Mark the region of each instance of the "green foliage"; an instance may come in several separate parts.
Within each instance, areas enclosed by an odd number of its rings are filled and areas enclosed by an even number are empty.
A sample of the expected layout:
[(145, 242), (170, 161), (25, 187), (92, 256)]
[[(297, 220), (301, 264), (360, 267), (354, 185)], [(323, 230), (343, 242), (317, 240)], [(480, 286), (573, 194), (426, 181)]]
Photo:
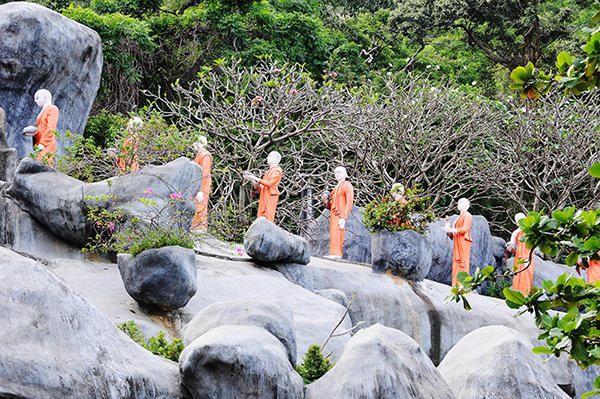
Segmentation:
[(487, 284), (482, 287), (481, 294), (492, 297), (502, 299), (506, 299), (505, 294), (504, 296), (503, 290), (512, 286), (511, 280), (503, 279), (498, 279)]
[(105, 14), (116, 13), (118, 12), (123, 14), (139, 16), (146, 12), (157, 11), (160, 7), (163, 0), (90, 0), (90, 8), (99, 13)]
[(426, 231), (427, 223), (434, 221), (435, 217), (428, 204), (428, 198), (421, 196), (423, 190), (417, 187), (413, 189), (406, 188), (406, 202), (398, 201), (394, 199), (392, 195), (385, 195), (373, 201), (367, 205), (363, 211), (363, 223), (369, 232), (376, 232), (381, 230), (394, 231), (414, 230), (422, 234)]
[(532, 63), (530, 62), (524, 67), (517, 67), (511, 72), (510, 76), (514, 83), (510, 85), (511, 90), (521, 90), (520, 97), (523, 99), (527, 98), (532, 99), (537, 99), (542, 95), (547, 93), (551, 86), (550, 87), (551, 78), (542, 72), (535, 69)]
[(160, 229), (150, 231), (144, 234), (129, 247), (129, 253), (134, 256), (148, 249), (159, 248), (166, 246), (179, 246), (191, 249), (194, 247), (194, 240), (187, 230), (173, 229), (175, 230), (164, 229), (166, 230)]
[(302, 362), (296, 366), (296, 370), (302, 377), (305, 384), (309, 384), (315, 381), (321, 377), (334, 366), (334, 363), (332, 362), (322, 354), (320, 346), (315, 344), (310, 346), (308, 351), (305, 355)]
[(121, 114), (111, 114), (106, 110), (102, 110), (99, 114), (89, 117), (84, 131), (83, 137), (93, 139), (94, 145), (105, 148), (112, 144), (113, 142), (125, 128), (128, 119)]
[(177, 362), (184, 347), (181, 339), (175, 337), (170, 343), (165, 337), (165, 331), (160, 331), (159, 335), (150, 337), (147, 342), (143, 334), (136, 324), (133, 320), (129, 320), (117, 326), (124, 332), (135, 342), (154, 354), (173, 361)]

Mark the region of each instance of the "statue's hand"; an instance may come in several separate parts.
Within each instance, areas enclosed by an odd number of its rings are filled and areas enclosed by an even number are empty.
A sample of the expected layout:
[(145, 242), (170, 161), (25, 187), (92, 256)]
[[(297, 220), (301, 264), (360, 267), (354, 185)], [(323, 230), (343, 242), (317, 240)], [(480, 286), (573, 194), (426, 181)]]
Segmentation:
[(43, 144), (39, 144), (35, 147), (37, 147), (37, 149), (42, 150), (45, 148)]
[(341, 218), (338, 220), (338, 224), (339, 228), (343, 230), (345, 228), (346, 220), (346, 219)]
[(196, 196), (196, 199), (198, 202), (202, 202), (203, 201), (204, 193), (201, 191), (199, 191)]

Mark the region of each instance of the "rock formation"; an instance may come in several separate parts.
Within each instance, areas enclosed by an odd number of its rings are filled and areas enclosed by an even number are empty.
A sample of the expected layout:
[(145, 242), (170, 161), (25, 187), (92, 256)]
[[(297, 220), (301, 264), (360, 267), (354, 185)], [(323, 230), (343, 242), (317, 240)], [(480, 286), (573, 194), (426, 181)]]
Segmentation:
[(183, 352), (179, 360), (183, 384), (193, 399), (214, 398), (244, 398), (267, 399), (273, 398), (292, 399), (299, 399), (303, 397), (303, 384), (302, 379), (289, 362), (284, 347), (280, 341), (264, 329), (254, 326), (227, 325), (214, 328), (197, 338)]
[(0, 180), (7, 181), (12, 179), (17, 165), (18, 159), (17, 151), (13, 148), (8, 148), (6, 137), (7, 128), (5, 111), (0, 107)]
[(148, 398), (179, 398), (181, 394), (179, 386), (179, 374), (175, 363), (155, 356), (135, 343), (94, 307), (64, 284), (57, 276), (41, 265), (4, 248), (0, 248), (0, 313), (2, 317), (2, 333), (0, 337), (0, 397), (21, 398)]
[[(100, 38), (96, 32), (51, 10), (36, 4), (25, 2), (14, 2), (0, 5), (0, 96), (0, 106), (7, 112), (8, 128), (7, 135), (8, 145), (17, 149), (20, 157), (26, 156), (32, 149), (31, 138), (22, 135), (22, 130), (25, 126), (33, 125), (40, 110), (32, 98), (38, 89), (48, 89), (53, 95), (53, 102), (60, 110), (58, 129), (62, 134), (68, 130), (77, 134), (82, 134), (94, 99), (99, 86), (102, 66), (102, 48)], [(62, 151), (64, 144), (58, 141), (58, 151)]]
[(340, 359), (330, 371), (316, 381), (307, 386), (305, 399), (329, 399), (333, 398), (356, 399), (402, 398), (421, 399), (455, 399), (451, 390), (431, 361), (414, 340), (401, 331), (377, 324), (360, 331), (349, 341)]
[(170, 309), (180, 308), (186, 305), (195, 294), (197, 289), (197, 278), (195, 256), (194, 250), (175, 246), (167, 246), (165, 247), (145, 250), (134, 257), (129, 254), (118, 254), (118, 266), (125, 288), (131, 297), (140, 303), (146, 305), (155, 305), (161, 308)]
[[(148, 188), (152, 188), (157, 207), (163, 206), (174, 191), (181, 192), (183, 198), (191, 198), (197, 191), (201, 184), (202, 168), (183, 157), (162, 166), (144, 168), (134, 173), (116, 177), (95, 183), (85, 183), (65, 175), (30, 158), (24, 158), (18, 166), (14, 179), (7, 193), (21, 209), (29, 214), (56, 235), (75, 245), (83, 245), (90, 233), (91, 225), (86, 216), (88, 207), (96, 207), (110, 210), (121, 208), (131, 215), (145, 218), (148, 212), (148, 207), (138, 199), (145, 198), (144, 191)], [(185, 202), (184, 208), (178, 211), (191, 216), (195, 211), (195, 203), (190, 200)], [(167, 212), (163, 217), (170, 218), (172, 213)]]
[(488, 326), (476, 330), (463, 337), (448, 353), (438, 368), (440, 372), (458, 399), (485, 398), (505, 399), (524, 398), (569, 399), (568, 395), (560, 389), (553, 377), (550, 368), (544, 364), (542, 358), (532, 352), (533, 347), (528, 338), (516, 330), (503, 326)]
[(372, 236), (372, 263), (374, 271), (385, 272), (388, 270), (393, 274), (414, 281), (422, 281), (429, 272), (432, 261), (432, 247), (428, 240), (421, 234), (411, 230), (407, 230), (400, 232), (379, 231)]
[(290, 233), (263, 217), (255, 220), (249, 228), (244, 238), (244, 246), (247, 254), (258, 261), (269, 262), (286, 262), (304, 264), (310, 263), (310, 250), (307, 240), (303, 238)]

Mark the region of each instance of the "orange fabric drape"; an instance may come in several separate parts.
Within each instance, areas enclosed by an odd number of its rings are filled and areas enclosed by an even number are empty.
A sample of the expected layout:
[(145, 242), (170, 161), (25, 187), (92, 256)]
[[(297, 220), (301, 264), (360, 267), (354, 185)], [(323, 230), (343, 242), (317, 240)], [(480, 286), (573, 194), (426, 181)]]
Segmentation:
[(342, 248), (344, 243), (345, 228), (340, 230), (338, 223), (340, 219), (344, 219), (347, 221), (353, 205), (354, 196), (353, 187), (350, 182), (344, 180), (344, 181), (339, 182), (331, 193), (331, 198), (326, 207), (331, 210), (330, 221), (330, 246), (329, 255), (343, 256)]
[(122, 147), (122, 150), (118, 160), (118, 165), (121, 172), (126, 173), (134, 172), (139, 170), (139, 163), (137, 153), (139, 146), (139, 137), (137, 133), (133, 133), (124, 140)]
[[(525, 271), (517, 274), (513, 277), (513, 281), (512, 288), (520, 291), (523, 295), (527, 295), (531, 289), (534, 275), (535, 261), (535, 257), (532, 257), (532, 263)], [(527, 262), (529, 258), (530, 250), (528, 250), (524, 242), (519, 241), (519, 238), (524, 234), (519, 228), (516, 237), (515, 266), (518, 267), (518, 270), (522, 270), (528, 264), (526, 263), (517, 264), (517, 259)]]
[(592, 284), (599, 280), (600, 280), (600, 261), (594, 260), (589, 260), (589, 266), (587, 269), (587, 282), (588, 284)]
[(207, 213), (209, 197), (211, 191), (212, 177), (211, 179), (212, 155), (205, 149), (201, 149), (193, 161), (201, 166), (203, 171), (202, 183), (199, 191), (203, 192), (203, 200), (200, 202), (195, 199), (196, 205), (196, 210), (195, 215), (192, 221), (191, 230), (201, 229), (205, 229), (208, 227), (207, 220)]
[(469, 273), (470, 259), (470, 252), (472, 241), (470, 230), (471, 232), (472, 217), (470, 213), (464, 210), (459, 216), (453, 226), (458, 230), (454, 235), (452, 273), (452, 285), (454, 286), (457, 282), (457, 274), (462, 271)]
[(278, 184), (280, 183), (282, 176), (282, 170), (278, 165), (270, 168), (259, 182), (260, 186), (260, 193), (258, 211), (257, 217), (264, 217), (269, 221), (274, 222), (275, 213), (279, 195)]
[(37, 160), (42, 161), (45, 157), (48, 161), (48, 166), (53, 167), (53, 157), (56, 150), (56, 143), (55, 132), (59, 116), (59, 108), (51, 104), (41, 111), (36, 121), (37, 128), (37, 132), (35, 136), (35, 145), (41, 144), (45, 147), (38, 155)]

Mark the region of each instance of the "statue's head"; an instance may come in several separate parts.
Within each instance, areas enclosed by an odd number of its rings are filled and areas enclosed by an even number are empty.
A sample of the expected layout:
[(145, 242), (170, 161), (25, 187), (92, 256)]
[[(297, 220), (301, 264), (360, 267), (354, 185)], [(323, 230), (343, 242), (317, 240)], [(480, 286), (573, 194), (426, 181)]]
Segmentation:
[(462, 212), (468, 210), (470, 206), (470, 201), (466, 198), (460, 198), (458, 202), (458, 210)]
[(143, 124), (143, 120), (138, 116), (132, 116), (134, 117), (130, 118), (127, 124), (127, 129), (131, 131), (139, 129)]
[(526, 216), (525, 214), (520, 212), (515, 215), (514, 220), (517, 226), (518, 224), (519, 226), (519, 221), (522, 219), (526, 218)]
[(193, 147), (196, 151), (199, 151), (206, 147), (208, 142), (206, 137), (201, 135), (198, 138), (194, 144)]
[(392, 185), (391, 192), (392, 196), (395, 200), (399, 200), (403, 197), (405, 193), (405, 189), (403, 185), (400, 183), (396, 183)]
[(341, 166), (339, 166), (335, 168), (334, 173), (335, 177), (338, 182), (345, 180), (347, 177), (347, 172), (345, 168)]
[(267, 158), (267, 162), (269, 166), (275, 166), (279, 164), (281, 160), (281, 155), (279, 152), (275, 151), (271, 151), (268, 156)]
[(36, 103), (39, 107), (43, 107), (48, 104), (52, 104), (52, 96), (51, 92), (45, 89), (40, 89), (35, 93), (34, 98), (34, 99)]

